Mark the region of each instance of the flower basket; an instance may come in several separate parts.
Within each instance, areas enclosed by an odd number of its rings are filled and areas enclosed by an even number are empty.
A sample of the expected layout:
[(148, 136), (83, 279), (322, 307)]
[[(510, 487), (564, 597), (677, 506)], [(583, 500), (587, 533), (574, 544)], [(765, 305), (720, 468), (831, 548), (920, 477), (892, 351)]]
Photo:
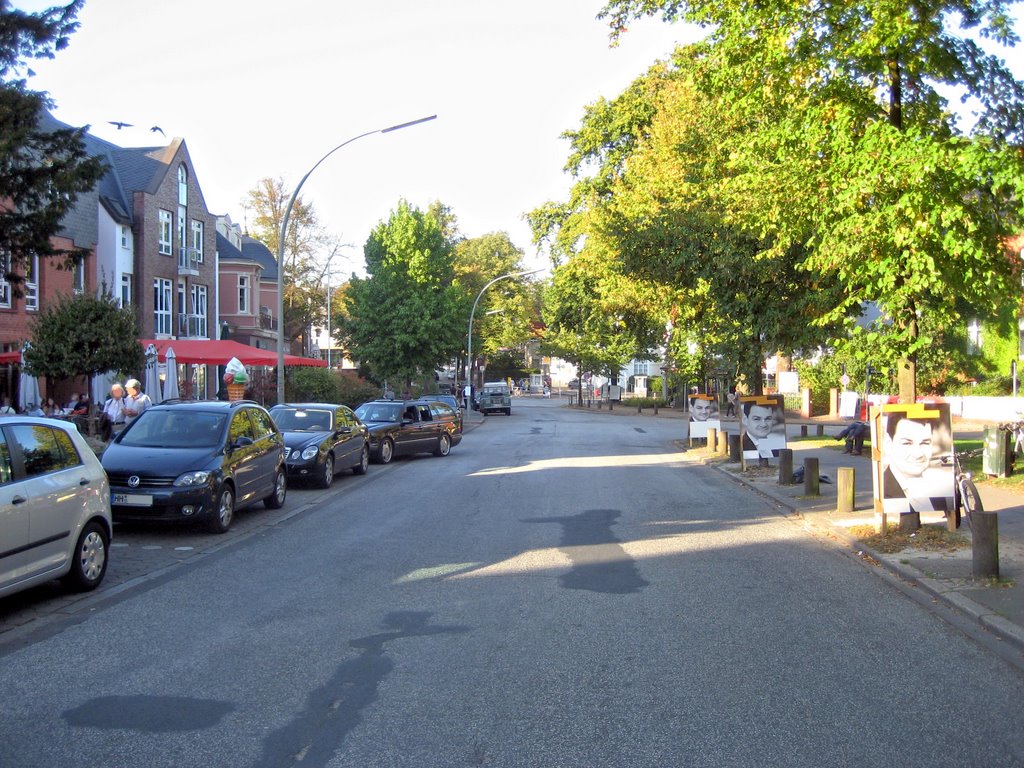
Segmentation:
[(242, 400), (244, 398), (245, 388), (245, 383), (232, 383), (227, 385), (228, 399), (232, 401)]

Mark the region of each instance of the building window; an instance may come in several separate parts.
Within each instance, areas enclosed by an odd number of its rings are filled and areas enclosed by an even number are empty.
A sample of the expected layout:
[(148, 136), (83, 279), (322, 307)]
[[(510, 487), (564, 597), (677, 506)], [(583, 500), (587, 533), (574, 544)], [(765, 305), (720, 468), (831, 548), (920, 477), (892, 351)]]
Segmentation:
[(196, 328), (196, 336), (207, 338), (207, 286), (203, 285), (191, 285), (191, 307), (192, 313), (195, 318)]
[(178, 219), (177, 223), (178, 235), (178, 245), (181, 250), (181, 256), (179, 263), (188, 264), (187, 253), (187, 225), (186, 208), (181, 205), (178, 210)]
[(153, 283), (154, 293), (154, 335), (170, 335), (172, 328), (172, 281), (165, 278), (156, 278)]
[(248, 314), (250, 311), (250, 275), (238, 275), (238, 312), (241, 314)]
[(29, 264), (29, 268), (25, 278), (25, 309), (29, 311), (37, 311), (39, 307), (39, 260), (38, 256), (33, 256)]
[(645, 361), (633, 361), (633, 376), (649, 376), (649, 362)]
[(173, 255), (172, 230), (172, 215), (170, 211), (159, 209), (159, 253), (162, 255)]
[(981, 322), (977, 319), (973, 319), (969, 322), (968, 329), (968, 351), (973, 354), (979, 353), (982, 348), (983, 339)]
[(0, 308), (11, 308), (11, 288), (8, 276), (11, 270), (11, 260), (9, 252), (0, 252)]
[(79, 295), (84, 294), (85, 290), (85, 259), (83, 257), (76, 260), (73, 272), (73, 293)]
[(120, 296), (120, 301), (121, 307), (128, 307), (132, 306), (132, 275), (127, 273), (122, 273), (121, 277)]
[(120, 228), (120, 244), (121, 248), (127, 249), (129, 246), (129, 235), (128, 237), (129, 227), (122, 225)]
[(192, 220), (191, 224), (192, 234), (192, 247), (195, 251), (197, 262), (203, 263), (203, 222)]
[(177, 175), (178, 183), (178, 200), (179, 206), (187, 206), (188, 199), (187, 182), (187, 170), (183, 164), (178, 167)]
[(179, 281), (177, 284), (177, 302), (178, 312), (183, 315), (187, 314), (189, 310), (186, 301), (186, 285), (184, 281)]

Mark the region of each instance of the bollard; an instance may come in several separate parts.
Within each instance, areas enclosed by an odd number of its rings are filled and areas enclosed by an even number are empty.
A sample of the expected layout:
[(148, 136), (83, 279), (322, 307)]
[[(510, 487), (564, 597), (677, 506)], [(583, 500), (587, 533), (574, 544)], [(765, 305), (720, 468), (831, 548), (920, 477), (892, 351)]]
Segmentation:
[(653, 408), (654, 415), (658, 415), (658, 404), (659, 403), (655, 402)]
[(608, 406), (608, 410), (611, 411), (612, 411), (612, 401), (609, 397)]
[(837, 512), (841, 514), (853, 512), (855, 507), (855, 470), (851, 467), (839, 467), (837, 475)]
[(824, 436), (825, 432), (824, 431), (824, 425), (819, 424), (817, 425), (816, 426), (816, 436)]
[(972, 533), (972, 575), (979, 578), (999, 578), (998, 521), (998, 514), (993, 512), (985, 512), (977, 509), (970, 517), (970, 522)]
[(707, 429), (706, 446), (709, 451), (714, 451), (717, 445), (717, 439), (718, 429), (710, 427)]
[(804, 491), (806, 496), (820, 496), (819, 473), (819, 459), (816, 457), (808, 457), (804, 459)]
[(726, 457), (728, 456), (728, 441), (729, 435), (723, 431), (718, 432), (717, 445), (717, 452), (719, 456)]
[(800, 436), (803, 437), (807, 437), (808, 435), (808, 429), (806, 424), (800, 426)]
[(741, 459), (741, 438), (740, 434), (728, 434), (729, 458), (733, 461), (739, 462)]
[(637, 408), (637, 413), (638, 415), (642, 415), (642, 404), (640, 403), (638, 403)]
[(779, 450), (779, 468), (778, 485), (793, 485), (793, 450), (788, 448)]

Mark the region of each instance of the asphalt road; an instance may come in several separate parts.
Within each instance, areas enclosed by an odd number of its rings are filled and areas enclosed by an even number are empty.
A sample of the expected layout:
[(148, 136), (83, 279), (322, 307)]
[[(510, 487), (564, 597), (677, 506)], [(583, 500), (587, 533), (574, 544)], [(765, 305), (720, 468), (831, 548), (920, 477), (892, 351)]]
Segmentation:
[[(1019, 766), (1024, 764), (1024, 676), (827, 542), (818, 541), (759, 497), (679, 454), (679, 421), (642, 416), (606, 418), (549, 401), (516, 399), (511, 417), (491, 416), (445, 458), (422, 457), (372, 469), (366, 478), (342, 478), (332, 493), (292, 491), (282, 517), (270, 525), (260, 510), (245, 517), (251, 531), (158, 568), (154, 577), (130, 577), (90, 600), (0, 633), (0, 753), (4, 767), (69, 764), (113, 766), (303, 766)], [(138, 535), (176, 544), (187, 535), (163, 530)]]

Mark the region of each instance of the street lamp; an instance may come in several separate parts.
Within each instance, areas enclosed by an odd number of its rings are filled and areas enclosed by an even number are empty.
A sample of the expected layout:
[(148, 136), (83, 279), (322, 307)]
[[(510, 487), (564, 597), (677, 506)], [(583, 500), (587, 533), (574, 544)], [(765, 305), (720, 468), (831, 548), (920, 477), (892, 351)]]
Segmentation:
[(277, 258), (277, 315), (278, 323), (277, 346), (277, 402), (284, 402), (284, 321), (283, 314), (284, 304), (283, 300), (284, 278), (284, 252), (288, 223), (293, 206), (304, 183), (317, 167), (338, 150), (359, 139), (378, 133), (387, 133), (436, 119), (436, 114), (426, 117), (380, 129), (369, 131), (352, 137), (323, 155), (302, 178), (294, 190), (286, 207), (280, 228)]
[(483, 286), (479, 292), (474, 302), (469, 319), (467, 341), (467, 379), (470, 389), (470, 398), (472, 394), (472, 335), (473, 319), (478, 302), (484, 293), (490, 286), (499, 281), (512, 278), (534, 274), (543, 271), (541, 268), (535, 270), (510, 273), (495, 278)]

